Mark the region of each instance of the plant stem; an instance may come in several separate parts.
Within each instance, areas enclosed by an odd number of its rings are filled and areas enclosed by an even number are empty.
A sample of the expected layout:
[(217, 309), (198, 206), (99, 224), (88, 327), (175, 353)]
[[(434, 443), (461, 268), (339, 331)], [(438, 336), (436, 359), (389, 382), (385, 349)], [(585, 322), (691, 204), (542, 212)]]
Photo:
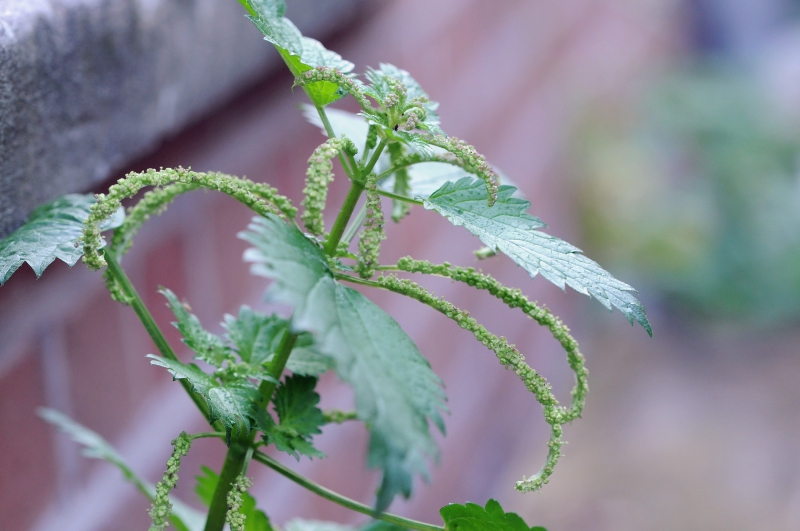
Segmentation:
[[(108, 270), (128, 298), (128, 302), (139, 318), (161, 355), (168, 359), (178, 361), (177, 357), (161, 331), (136, 291), (130, 280), (113, 255), (108, 249), (104, 247), (103, 252), (108, 266)], [(200, 394), (193, 391), (187, 379), (178, 379), (192, 400), (207, 420), (210, 418), (210, 412), (206, 401)], [(218, 431), (224, 431), (224, 427), (218, 420), (210, 424)]]
[(262, 463), (291, 480), (324, 498), (352, 510), (380, 520), (418, 531), (444, 531), (443, 527), (425, 523), (405, 518), (389, 513), (379, 513), (370, 507), (353, 500), (324, 487), (301, 475), (272, 458), (261, 452), (256, 452), (253, 458)]
[(364, 169), (361, 175), (364, 179), (371, 173), (379, 158), (387, 144), (385, 140), (381, 140), (381, 141), (376, 148), (371, 158)]
[[(353, 156), (347, 153), (347, 159), (350, 165), (346, 161), (345, 156), (341, 151), (338, 156), (341, 164), (349, 178), (354, 181), (358, 167)], [(323, 107), (315, 106), (328, 136), (331, 139), (336, 138), (335, 133)]]
[(325, 253), (329, 256), (334, 256), (347, 224), (351, 216), (364, 189), (364, 185), (355, 180), (351, 182), (351, 187), (334, 224), (329, 237), (325, 244), (324, 249)]
[(344, 233), (341, 241), (349, 245), (355, 235), (363, 223), (366, 217), (366, 205), (362, 205), (362, 206)]
[(379, 189), (376, 191), (379, 195), (383, 196), (397, 200), (422, 206), (424, 202), (420, 200), (407, 197), (383, 190)]
[[(250, 459), (256, 432), (253, 430), (247, 434), (239, 433), (236, 440), (231, 441), (216, 489), (215, 489), (204, 531), (222, 531), (225, 523), (227, 508), (227, 496), (235, 479), (242, 473)], [(283, 372), (287, 361), (295, 345), (298, 335), (287, 332), (283, 338), (274, 357), (269, 370), (271, 376), (278, 380)], [(275, 382), (262, 381), (258, 391), (261, 393), (264, 407), (268, 405), (276, 387)]]
[(240, 475), (244, 466), (248, 448), (252, 443), (254, 435), (240, 433), (236, 440), (231, 441), (210, 506), (204, 531), (222, 531), (225, 524), (227, 509), (227, 496), (235, 479)]

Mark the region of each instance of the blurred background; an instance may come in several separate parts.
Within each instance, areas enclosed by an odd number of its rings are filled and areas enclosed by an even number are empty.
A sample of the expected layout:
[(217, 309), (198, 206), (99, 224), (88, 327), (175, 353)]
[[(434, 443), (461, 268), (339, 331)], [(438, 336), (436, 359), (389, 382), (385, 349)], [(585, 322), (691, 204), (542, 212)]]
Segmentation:
[[(443, 130), (469, 141), (517, 183), (552, 234), (576, 244), (613, 274), (637, 288), (653, 325), (654, 338), (586, 297), (530, 277), (503, 256), (476, 265), (552, 308), (570, 326), (588, 360), (591, 390), (583, 418), (566, 427), (564, 454), (549, 484), (538, 494), (519, 494), (513, 482), (540, 469), (549, 435), (538, 405), (488, 351), (443, 316), (390, 294), (369, 295), (400, 322), (444, 381), (451, 412), (431, 484), (418, 483), (411, 501), (396, 501), (390, 510), (416, 519), (439, 522), (438, 509), (446, 503), (498, 499), (504, 508), (552, 531), (592, 531), (800, 529), (800, 153), (800, 3), (795, 0), (396, 0), (371, 3), (323, 43), (357, 64), (356, 71), (387, 61), (409, 71), (440, 105)], [(35, 416), (37, 406), (54, 406), (109, 439), (146, 478), (157, 481), (179, 430), (202, 431), (203, 421), (168, 375), (143, 359), (153, 349), (132, 311), (108, 300), (97, 274), (60, 264), (38, 281), (22, 269), (0, 292), (0, 471), (0, 527), (4, 530), (135, 530), (148, 526), (147, 505), (110, 465), (82, 459), (79, 449)], [(180, 343), (156, 287), (164, 284), (184, 298), (209, 329), (244, 302), (263, 309), (264, 279), (252, 278), (240, 258), (246, 244), (234, 237), (247, 223), (248, 213), (228, 199), (198, 192), (180, 200), (143, 231), (124, 265), (175, 347)], [(238, 174), (270, 183), (299, 202), (307, 156), (324, 138), (297, 111), (303, 93), (290, 91), (291, 78), (284, 72), (263, 77), (123, 171), (179, 165)], [(531, 321), (460, 285), (426, 279), (425, 284), (516, 344), (533, 366), (551, 380), (559, 399), (567, 399), (573, 379), (558, 345)], [(370, 504), (379, 477), (365, 468), (366, 435), (359, 425), (327, 426), (317, 445), (331, 458), (319, 461), (280, 459), (332, 489)], [(381, 259), (389, 263), (404, 255), (474, 266), (478, 239), (419, 208), (399, 228), (390, 224)], [(307, 493), (271, 471), (254, 467), (254, 496), (278, 526), (295, 516), (358, 524), (364, 519)], [(219, 470), (224, 453), (217, 441), (201, 440), (186, 459), (177, 496), (196, 505), (191, 479), (203, 463)], [(324, 406), (350, 408), (353, 396), (333, 377), (325, 376), (320, 385)], [(338, 177), (328, 204), (341, 204), (347, 189)]]

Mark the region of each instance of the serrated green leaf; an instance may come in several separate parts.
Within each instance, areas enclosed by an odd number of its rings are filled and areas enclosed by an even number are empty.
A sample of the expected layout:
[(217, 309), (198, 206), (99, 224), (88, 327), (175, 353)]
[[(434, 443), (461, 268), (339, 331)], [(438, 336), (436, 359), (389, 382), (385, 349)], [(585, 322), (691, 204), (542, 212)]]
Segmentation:
[(317, 382), (316, 378), (297, 375), (287, 378), (277, 389), (274, 399), (275, 409), (279, 419), (279, 423), (275, 423), (271, 416), (266, 412), (258, 417), (259, 427), (264, 433), (265, 440), (271, 444), (275, 444), (278, 450), (289, 453), (299, 460), (300, 454), (310, 457), (325, 457), (323, 453), (314, 448), (311, 442), (313, 435), (321, 433), (320, 427), (326, 423), (322, 412), (317, 406), (321, 397), (314, 391)]
[[(242, 493), (242, 505), (239, 511), (246, 517), (244, 531), (274, 531), (266, 514), (262, 511), (256, 508), (256, 500), (247, 492)], [(210, 508), (214, 492), (219, 481), (219, 475), (206, 466), (201, 466), (202, 475), (196, 477), (197, 482), (195, 490), (202, 503)]]
[(253, 262), (251, 273), (275, 279), (267, 294), (268, 299), (285, 302), (293, 306), (292, 330), (296, 332), (312, 332), (316, 351), (335, 360), (337, 374), (354, 388), (359, 419), (367, 423), (371, 433), (368, 465), (384, 469), (383, 482), (379, 490), (377, 508), (382, 511), (397, 493), (410, 494), (413, 473), (427, 474), (427, 457), (436, 456), (437, 450), (429, 432), (428, 419), (432, 420), (443, 430), (440, 412), (444, 407), (440, 382), (413, 342), (390, 316), (358, 292), (336, 282), (321, 249), (302, 234), (297, 227), (288, 225), (276, 216), (254, 219), (247, 231), (239, 235), (254, 246), (245, 252), (245, 261)]
[(197, 393), (201, 394), (208, 403), (210, 413), (209, 418), (210, 423), (220, 419), (226, 428), (229, 441), (232, 432), (247, 432), (251, 429), (261, 397), (256, 386), (247, 380), (241, 379), (222, 384), (211, 375), (206, 373), (194, 364), (186, 364), (150, 354), (146, 356), (151, 359), (151, 364), (166, 368), (175, 379), (187, 379)]
[(515, 513), (506, 513), (495, 499), (490, 499), (486, 504), (485, 508), (473, 503), (468, 503), (464, 505), (450, 504), (441, 509), (440, 513), (445, 523), (445, 530), (450, 531), (547, 531), (542, 527), (530, 527)]
[[(264, 35), (266, 40), (274, 45), (295, 77), (316, 66), (327, 66), (345, 73), (351, 72), (354, 67), (353, 63), (345, 60), (338, 54), (325, 48), (319, 41), (303, 36), (297, 27), (288, 19), (283, 16), (285, 9), (285, 2), (281, 0), (247, 0), (248, 18)], [(343, 94), (335, 83), (320, 81), (308, 84), (304, 87), (315, 105), (324, 106), (340, 98)]]
[(230, 357), (230, 349), (223, 343), (222, 338), (204, 329), (196, 316), (190, 312), (171, 290), (162, 287), (159, 291), (168, 300), (167, 305), (179, 321), (171, 323), (181, 332), (183, 337), (182, 341), (197, 355), (196, 357), (218, 368)]
[(233, 345), (242, 361), (252, 365), (259, 365), (265, 362), (276, 350), (288, 328), (288, 321), (276, 315), (268, 315), (252, 310), (249, 306), (245, 305), (240, 308), (238, 316), (225, 315), (223, 326), (227, 331), (226, 337)]
[[(26, 223), (0, 242), (0, 286), (2, 286), (23, 263), (28, 263), (38, 278), (55, 259), (59, 259), (72, 267), (83, 254), (83, 247), (77, 243), (82, 235), (84, 221), (88, 217), (90, 208), (97, 200), (91, 195), (69, 194), (49, 203), (40, 206), (31, 213)], [(124, 211), (121, 207), (114, 215), (101, 225), (101, 230), (114, 229), (124, 222)]]
[[(254, 370), (270, 362), (289, 327), (289, 322), (277, 315), (267, 315), (253, 310), (247, 305), (241, 307), (237, 318), (226, 314), (223, 326), (228, 331), (226, 337), (232, 344), (243, 362), (251, 365)], [(285, 368), (298, 375), (317, 376), (334, 367), (331, 359), (318, 353), (313, 350), (313, 338), (308, 334), (300, 334)]]
[(547, 226), (542, 221), (526, 213), (530, 205), (529, 201), (512, 197), (516, 188), (506, 185), (499, 188), (497, 201), (492, 207), (487, 206), (487, 193), (483, 182), (465, 178), (455, 183), (448, 182), (424, 201), (425, 208), (439, 213), (456, 226), (463, 226), (489, 247), (505, 254), (522, 267), (533, 277), (540, 273), (546, 279), (563, 289), (568, 285), (581, 293), (594, 297), (610, 310), (615, 305), (631, 323), (636, 319), (651, 336), (652, 330), (642, 305), (630, 292), (636, 292), (631, 286), (616, 279), (571, 244), (536, 230)]
[[(82, 454), (88, 458), (104, 460), (117, 467), (128, 481), (130, 482), (152, 502), (155, 494), (155, 486), (145, 481), (136, 474), (113, 447), (98, 434), (79, 424), (60, 412), (47, 408), (40, 408), (38, 414), (46, 421), (56, 426), (74, 441), (84, 447)], [(172, 508), (172, 513), (168, 519), (178, 531), (201, 531), (205, 524), (205, 516), (177, 500), (171, 498)]]

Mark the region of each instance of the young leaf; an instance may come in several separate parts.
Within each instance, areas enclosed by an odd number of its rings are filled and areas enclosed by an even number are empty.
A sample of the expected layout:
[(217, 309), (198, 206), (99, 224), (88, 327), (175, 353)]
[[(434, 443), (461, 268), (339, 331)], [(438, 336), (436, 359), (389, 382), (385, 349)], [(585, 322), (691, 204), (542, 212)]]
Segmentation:
[(307, 331), (314, 335), (315, 350), (335, 360), (338, 376), (354, 387), (359, 420), (366, 422), (371, 432), (368, 465), (385, 470), (377, 502), (378, 511), (385, 509), (396, 494), (410, 495), (412, 473), (427, 474), (427, 456), (436, 456), (437, 450), (429, 432), (428, 419), (433, 420), (443, 431), (443, 424), (439, 410), (444, 408), (440, 382), (413, 342), (390, 316), (358, 292), (336, 282), (322, 250), (302, 234), (298, 228), (287, 224), (275, 216), (254, 219), (248, 230), (239, 236), (255, 246), (245, 252), (245, 261), (254, 262), (250, 272), (275, 280), (267, 293), (268, 298), (290, 304), (295, 308), (291, 324), (293, 332)]
[(274, 400), (275, 408), (279, 418), (279, 424), (275, 423), (271, 416), (265, 412), (259, 412), (259, 427), (264, 433), (265, 440), (269, 443), (274, 443), (278, 450), (289, 453), (299, 460), (300, 454), (310, 457), (325, 457), (323, 453), (314, 448), (311, 441), (313, 435), (321, 433), (320, 426), (326, 423), (322, 411), (317, 407), (320, 397), (314, 390), (317, 379), (312, 377), (294, 376), (286, 378), (285, 382), (278, 387)]
[(378, 101), (382, 101), (390, 93), (390, 88), (387, 84), (386, 77), (393, 78), (405, 85), (407, 93), (406, 102), (418, 98), (425, 103), (422, 103), (426, 113), (426, 118), (419, 123), (418, 127), (434, 134), (444, 134), (439, 126), (440, 118), (436, 111), (440, 105), (436, 102), (429, 100), (428, 94), (424, 91), (418, 82), (406, 71), (390, 64), (381, 63), (378, 70), (369, 68), (366, 73), (366, 77), (372, 85), (365, 87), (364, 92)]
[[(274, 531), (266, 514), (262, 511), (257, 509), (255, 499), (248, 493), (244, 491), (240, 512), (246, 517), (244, 531)], [(202, 475), (197, 477), (197, 483), (195, 490), (204, 506), (210, 507), (213, 497), (214, 492), (219, 481), (219, 475), (206, 466), (201, 466)]]
[(175, 294), (170, 289), (162, 288), (158, 291), (165, 296), (168, 302), (168, 306), (178, 320), (172, 324), (184, 335), (182, 341), (197, 354), (197, 358), (202, 360), (217, 368), (221, 367), (224, 361), (230, 359), (230, 352), (220, 337), (204, 329), (198, 318), (187, 309), (185, 305), (180, 302)]
[[(353, 63), (345, 60), (338, 54), (327, 49), (318, 41), (304, 36), (291, 21), (283, 16), (286, 6), (284, 0), (240, 0), (241, 3), (248, 2), (245, 6), (248, 11), (247, 17), (264, 35), (266, 40), (274, 45), (295, 77), (317, 66), (327, 66), (348, 74), (354, 67)], [(343, 94), (335, 83), (327, 81), (320, 81), (304, 86), (313, 104), (321, 107), (339, 99)]]
[(241, 379), (223, 384), (219, 383), (213, 376), (204, 372), (194, 364), (184, 364), (179, 362), (150, 354), (146, 356), (151, 359), (151, 364), (166, 368), (175, 379), (187, 379), (192, 386), (193, 390), (202, 395), (208, 403), (210, 412), (210, 423), (220, 418), (226, 428), (229, 440), (233, 431), (245, 433), (251, 429), (261, 397), (256, 386), (247, 380)]
[(464, 178), (454, 183), (448, 182), (423, 202), (426, 210), (435, 210), (456, 226), (463, 226), (493, 250), (502, 252), (523, 268), (533, 277), (540, 272), (545, 279), (564, 289), (565, 284), (582, 293), (594, 297), (610, 310), (615, 305), (631, 323), (636, 319), (651, 336), (652, 330), (642, 305), (630, 292), (635, 290), (629, 285), (616, 279), (571, 244), (536, 230), (547, 226), (542, 221), (525, 212), (531, 204), (525, 200), (513, 197), (515, 188), (508, 186), (500, 186), (496, 203), (492, 207), (487, 206), (487, 191), (482, 182)]
[(468, 503), (464, 505), (450, 504), (441, 509), (440, 513), (445, 523), (445, 530), (450, 531), (547, 531), (541, 526), (530, 527), (515, 513), (506, 513), (495, 499), (490, 499), (486, 504), (485, 508), (473, 503)]
[[(114, 448), (98, 434), (79, 424), (63, 414), (53, 409), (41, 408), (38, 412), (43, 419), (56, 426), (74, 441), (84, 447), (83, 455), (88, 458), (105, 460), (118, 468), (127, 480), (131, 483), (152, 502), (155, 492), (155, 486), (143, 480), (132, 470)], [(169, 520), (178, 531), (201, 531), (205, 524), (205, 516), (177, 500), (172, 499), (172, 512)]]
[[(269, 316), (253, 310), (247, 305), (241, 307), (238, 317), (226, 315), (223, 325), (228, 331), (226, 337), (231, 343), (244, 363), (249, 364), (254, 370), (270, 362), (289, 327), (288, 321), (274, 314)], [(298, 339), (286, 366), (287, 369), (298, 375), (317, 376), (334, 367), (330, 357), (323, 356), (313, 350), (313, 338), (308, 334), (302, 334)]]
[[(83, 254), (83, 247), (78, 243), (82, 235), (83, 224), (89, 214), (89, 210), (96, 201), (92, 195), (69, 194), (49, 203), (40, 206), (31, 213), (26, 223), (0, 242), (0, 286), (4, 284), (21, 265), (27, 262), (38, 278), (55, 259), (59, 259), (72, 267)], [(124, 212), (121, 208), (101, 226), (101, 230), (113, 229), (121, 225), (124, 220)]]

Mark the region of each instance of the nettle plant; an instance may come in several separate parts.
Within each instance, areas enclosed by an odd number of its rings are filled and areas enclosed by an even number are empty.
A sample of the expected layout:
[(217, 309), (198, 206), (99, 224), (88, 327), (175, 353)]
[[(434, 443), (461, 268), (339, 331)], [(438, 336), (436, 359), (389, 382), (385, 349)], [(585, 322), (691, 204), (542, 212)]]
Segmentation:
[[(90, 269), (103, 270), (110, 297), (133, 308), (159, 351), (147, 356), (153, 365), (165, 368), (184, 388), (212, 427), (210, 432), (178, 435), (163, 478), (155, 487), (141, 480), (112, 448), (96, 434), (51, 409), (41, 414), (86, 447), (87, 456), (110, 461), (151, 500), (152, 531), (164, 529), (171, 523), (179, 530), (265, 530), (274, 529), (248, 492), (247, 468), (252, 461), (261, 463), (323, 497), (376, 519), (368, 527), (396, 526), (423, 531), (531, 531), (515, 513), (507, 513), (492, 499), (485, 506), (452, 504), (440, 509), (444, 527), (415, 521), (385, 512), (396, 495), (410, 496), (415, 475), (428, 476), (428, 462), (438, 455), (429, 424), (444, 432), (445, 395), (440, 381), (418, 349), (393, 318), (348, 284), (386, 290), (414, 299), (452, 319), (496, 355), (502, 366), (513, 371), (540, 404), (551, 430), (546, 462), (538, 472), (515, 483), (518, 491), (534, 491), (546, 484), (561, 454), (562, 426), (580, 416), (588, 389), (584, 358), (566, 326), (548, 310), (475, 268), (433, 263), (406, 257), (391, 265), (379, 262), (385, 219), (381, 197), (392, 199), (391, 219), (399, 223), (417, 204), (478, 236), (485, 246), (475, 253), (481, 260), (502, 252), (529, 273), (596, 298), (609, 309), (616, 306), (632, 324), (635, 319), (651, 334), (645, 312), (629, 285), (617, 280), (574, 246), (540, 231), (546, 224), (527, 213), (529, 205), (472, 146), (441, 131), (436, 105), (407, 72), (387, 63), (366, 72), (361, 80), (351, 72), (354, 65), (301, 33), (284, 15), (284, 0), (239, 0), (253, 23), (277, 49), (311, 102), (303, 112), (329, 136), (310, 156), (299, 225), (296, 206), (269, 185), (219, 173), (201, 173), (180, 168), (131, 173), (97, 196), (69, 195), (34, 210), (27, 223), (0, 243), (0, 285), (26, 261), (38, 276), (57, 258), (73, 266), (81, 256)], [(184, 342), (208, 368), (179, 361), (119, 264), (138, 229), (179, 195), (200, 188), (215, 190), (235, 198), (258, 214), (239, 236), (253, 246), (244, 253), (253, 274), (273, 280), (265, 298), (292, 306), (292, 316), (266, 315), (243, 305), (237, 316), (225, 315), (223, 336), (209, 332), (171, 290), (161, 289)], [(559, 405), (548, 383), (507, 340), (490, 332), (466, 312), (399, 274), (437, 275), (489, 293), (548, 329), (564, 349), (576, 381), (570, 406)], [(295, 457), (324, 458), (312, 440), (324, 424), (360, 420), (370, 432), (367, 465), (383, 472), (373, 506), (356, 502), (304, 478), (262, 451), (269, 444)], [(181, 460), (197, 437), (218, 437), (228, 448), (220, 474), (204, 466), (196, 491), (209, 510), (204, 515), (168, 496), (177, 483)], [(355, 412), (319, 410), (316, 378), (330, 369), (354, 389)], [(351, 186), (329, 233), (323, 221), (327, 189), (333, 178), (333, 159), (338, 160)], [(362, 112), (354, 114), (325, 107), (346, 95), (356, 100)], [(286, 531), (312, 531), (331, 524), (293, 519)], [(120, 203), (151, 187), (126, 212)], [(100, 233), (114, 230), (107, 245)]]

